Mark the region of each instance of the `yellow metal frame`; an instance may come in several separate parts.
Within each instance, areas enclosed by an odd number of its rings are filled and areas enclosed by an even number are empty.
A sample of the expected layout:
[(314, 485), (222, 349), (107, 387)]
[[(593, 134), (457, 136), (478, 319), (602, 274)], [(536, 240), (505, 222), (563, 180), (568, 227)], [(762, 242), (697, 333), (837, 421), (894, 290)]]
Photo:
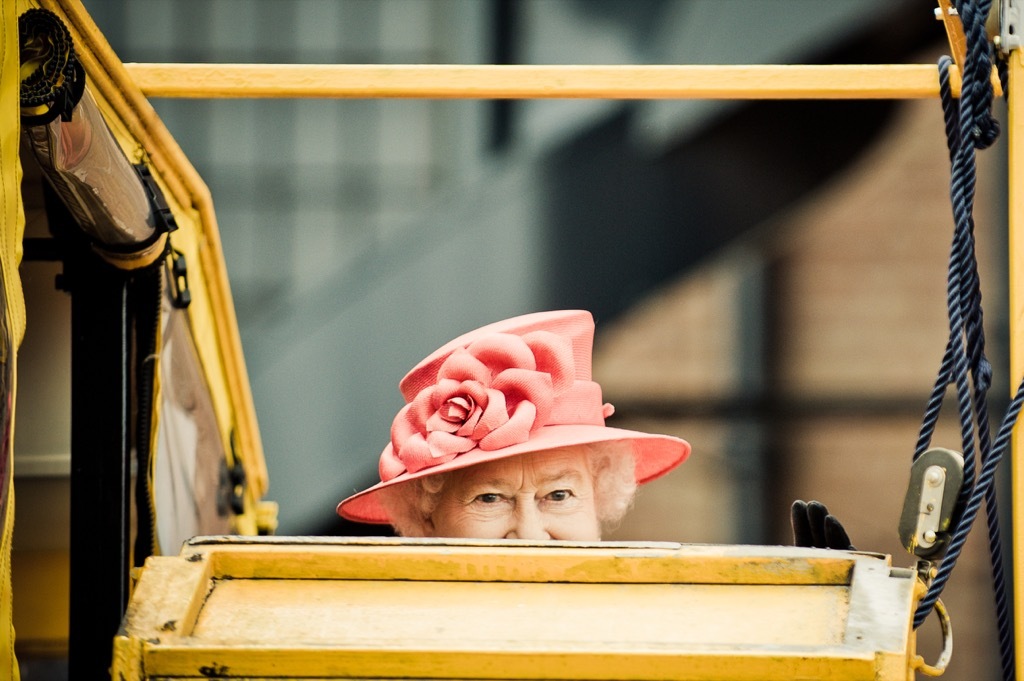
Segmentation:
[[(935, 65), (689, 66), (547, 66), (363, 65), (126, 64), (122, 67), (148, 97), (237, 98), (454, 98), (477, 99), (520, 98), (683, 99), (900, 99), (933, 98), (939, 96)], [(1008, 162), (1009, 172), (1009, 279), (1011, 354), (1010, 361), (1011, 385), (1017, 385), (1024, 376), (1024, 284), (1024, 198), (1018, 196), (1019, 174), (1024, 166), (1024, 114), (1017, 102), (1024, 94), (1024, 60), (1016, 49), (1009, 58)], [(208, 192), (196, 176), (173, 178), (171, 190), (202, 212), (211, 211)], [(1024, 465), (1013, 467), (1013, 539), (1016, 547), (1024, 547)], [(963, 64), (963, 32), (947, 0), (938, 1), (956, 63)], [(1024, 610), (1024, 551), (1014, 551), (1014, 609), (1019, 620)], [(152, 135), (144, 123), (156, 117), (149, 105), (139, 101), (131, 119), (140, 121), (139, 134)], [(182, 158), (174, 142), (162, 132), (159, 146), (170, 156)], [(1024, 627), (1016, 627), (1017, 650), (1024, 650)], [(1019, 427), (1013, 438), (1013, 455), (1023, 446)], [(951, 77), (954, 94), (960, 92), (958, 70)], [(1024, 676), (1023, 656), (1017, 656), (1017, 675)], [(1001, 94), (998, 79), (992, 79), (997, 93)]]
[[(197, 342), (208, 344), (207, 354), (220, 357), (228, 399), (235, 409), (231, 416), (221, 409), (217, 417), (225, 421), (234, 420), (221, 431), (233, 431), (237, 440), (237, 448), (225, 439), (224, 450), (237, 453), (244, 463), (247, 477), (246, 512), (238, 517), (239, 532), (256, 535), (259, 500), (265, 495), (269, 483), (236, 320), (212, 199), (208, 188), (171, 135), (163, 125), (149, 101), (134, 85), (132, 79), (79, 0), (36, 0), (40, 6), (62, 17), (76, 46), (76, 53), (89, 76), (91, 86), (117, 136), (138, 141), (148, 160), (154, 169), (170, 204), (193, 217), (204, 227), (202, 238), (191, 246), (203, 275), (190, 284), (194, 287), (208, 281), (211, 333), (197, 332)], [(180, 232), (174, 237), (180, 241), (184, 238)]]
[(922, 591), (914, 570), (892, 567), (888, 556), (792, 547), (682, 545), (669, 543), (601, 543), (329, 538), (276, 538), (252, 540), (214, 537), (188, 541), (179, 556), (149, 558), (114, 646), (113, 677), (130, 681), (155, 678), (194, 678), (199, 673), (236, 678), (644, 679), (780, 681), (801, 678), (906, 680), (909, 669), (924, 669), (908, 619)]
[[(1009, 260), (1010, 386), (1018, 386), (1024, 377), (1024, 298), (1021, 294), (1024, 289), (1024, 196), (1020, 195), (1021, 172), (1024, 168), (1024, 101), (1024, 58), (1019, 48), (1011, 53), (1009, 61), (1008, 88), (1009, 92), (1007, 133), (1008, 147), (1008, 218)], [(1024, 615), (1024, 466), (1017, 457), (1024, 449), (1019, 419), (1014, 430), (1011, 449), (1012, 503), (1013, 579), (1014, 591), (1015, 641), (1017, 653), (1016, 672), (1018, 679), (1024, 675), (1024, 626), (1019, 625)]]
[[(939, 97), (936, 65), (522, 65), (508, 65), (220, 64), (158, 64), (126, 63), (124, 67), (145, 95), (152, 97), (198, 98), (378, 98), (503, 99), (588, 98), (603, 99), (907, 99)], [(951, 68), (951, 87), (958, 96), (960, 84), (959, 69)], [(992, 81), (998, 90), (998, 77)]]

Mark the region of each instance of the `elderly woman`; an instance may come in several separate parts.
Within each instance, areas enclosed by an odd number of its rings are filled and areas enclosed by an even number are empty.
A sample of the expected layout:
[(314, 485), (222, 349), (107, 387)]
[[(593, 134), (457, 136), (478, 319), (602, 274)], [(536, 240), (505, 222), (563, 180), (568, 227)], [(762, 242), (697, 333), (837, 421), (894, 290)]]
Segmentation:
[(678, 438), (613, 428), (604, 424), (614, 409), (603, 401), (600, 386), (590, 379), (594, 322), (586, 311), (558, 311), (530, 314), (492, 324), (454, 339), (422, 361), (399, 382), (406, 404), (393, 421), (390, 442), (380, 457), (381, 482), (340, 502), (338, 513), (357, 522), (392, 524), (400, 535), (417, 537), (552, 539), (595, 541), (630, 508), (637, 486), (671, 471), (689, 455), (690, 444)]

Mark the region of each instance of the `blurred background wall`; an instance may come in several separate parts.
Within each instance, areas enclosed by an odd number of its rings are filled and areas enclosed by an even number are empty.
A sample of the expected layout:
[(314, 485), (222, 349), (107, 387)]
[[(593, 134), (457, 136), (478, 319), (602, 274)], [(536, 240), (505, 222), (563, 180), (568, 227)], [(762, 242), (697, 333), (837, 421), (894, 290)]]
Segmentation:
[[(270, 497), (280, 503), (280, 534), (356, 534), (383, 531), (342, 522), (333, 512), (337, 501), (376, 479), (376, 461), (401, 402), (397, 382), (420, 358), (459, 333), (517, 313), (564, 307), (589, 308), (598, 321), (594, 375), (618, 410), (612, 424), (675, 434), (691, 440), (695, 453), (678, 472), (645, 488), (615, 538), (713, 542), (789, 543), (788, 508), (794, 498), (820, 498), (842, 519), (859, 548), (893, 554), (895, 564), (911, 564), (896, 541), (896, 528), (918, 424), (945, 346), (945, 278), (951, 228), (945, 139), (938, 100), (899, 102), (724, 102), (305, 100), (153, 100), (154, 107), (212, 191), (270, 474)], [(932, 63), (949, 48), (927, 0), (296, 0), (85, 0), (85, 5), (123, 62), (437, 63)], [(977, 224), (992, 360), (997, 369), (993, 412), (1006, 404), (1005, 175), (997, 149), (981, 155)], [(946, 597), (957, 625), (957, 655), (947, 679), (995, 677), (985, 545), (974, 539)], [(60, 399), (61, 391), (41, 382), (19, 395), (19, 519), (24, 489), (65, 475), (66, 424), (34, 424), (25, 403)], [(25, 348), (39, 347), (38, 363), (66, 362), (59, 330), (30, 321)], [(59, 308), (51, 273), (25, 270), (30, 295)], [(957, 426), (949, 421), (935, 442), (959, 450)], [(30, 521), (17, 537), (27, 545), (38, 533)], [(934, 630), (921, 645), (934, 660)]]

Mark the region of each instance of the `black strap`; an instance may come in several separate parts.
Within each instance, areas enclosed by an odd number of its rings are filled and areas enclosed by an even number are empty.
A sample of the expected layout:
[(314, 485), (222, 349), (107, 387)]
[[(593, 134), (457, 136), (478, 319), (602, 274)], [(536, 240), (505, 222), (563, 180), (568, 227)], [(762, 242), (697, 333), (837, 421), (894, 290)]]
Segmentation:
[[(61, 20), (51, 11), (34, 8), (26, 11), (19, 18), (19, 45), (22, 65), (30, 62), (37, 65), (20, 83), (20, 102), (23, 112), (21, 118), (24, 127), (46, 125), (60, 116), (63, 121), (71, 120), (72, 111), (83, 95), (86, 79), (84, 69), (78, 61), (70, 34)], [(37, 114), (32, 111), (46, 106), (46, 111)]]

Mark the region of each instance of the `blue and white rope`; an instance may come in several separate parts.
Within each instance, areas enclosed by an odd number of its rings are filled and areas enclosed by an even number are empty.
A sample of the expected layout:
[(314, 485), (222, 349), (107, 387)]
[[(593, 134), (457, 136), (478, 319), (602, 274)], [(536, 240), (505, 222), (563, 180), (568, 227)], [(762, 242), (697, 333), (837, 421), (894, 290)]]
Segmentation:
[(930, 613), (948, 581), (981, 505), (985, 504), (1003, 679), (1015, 679), (1013, 624), (1007, 600), (994, 474), (1010, 443), (1013, 426), (1024, 402), (1024, 382), (1011, 402), (993, 443), (988, 422), (987, 392), (992, 382), (992, 368), (986, 357), (980, 285), (976, 258), (973, 211), (976, 183), (976, 151), (990, 146), (1000, 134), (998, 124), (991, 114), (992, 88), (990, 80), (992, 58), (984, 24), (992, 2), (960, 0), (957, 6), (967, 40), (967, 54), (962, 75), (961, 95), (958, 102), (952, 96), (949, 83), (949, 56), (939, 60), (940, 89), (951, 163), (950, 195), (955, 224), (949, 262), (947, 300), (950, 333), (940, 369), (928, 401), (913, 459), (922, 456), (931, 441), (948, 386), (955, 385), (964, 461), (964, 483), (947, 551), (927, 592), (914, 615), (914, 627), (919, 627)]

